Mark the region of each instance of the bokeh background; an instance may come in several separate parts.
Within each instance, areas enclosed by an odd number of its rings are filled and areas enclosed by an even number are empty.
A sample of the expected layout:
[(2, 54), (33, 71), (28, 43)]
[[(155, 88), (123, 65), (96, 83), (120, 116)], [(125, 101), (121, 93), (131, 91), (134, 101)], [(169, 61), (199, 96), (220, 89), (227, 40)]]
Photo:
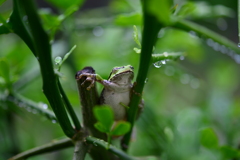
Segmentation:
[[(154, 159), (160, 156), (164, 159), (174, 159), (195, 160), (209, 159), (214, 160), (225, 159), (219, 147), (224, 146), (236, 148), (240, 145), (240, 85), (239, 56), (215, 42), (194, 32), (186, 32), (169, 27), (160, 31), (154, 53), (173, 52), (183, 52), (187, 55), (176, 61), (170, 61), (160, 66), (151, 65), (143, 94), (145, 108), (136, 125), (129, 154), (136, 156), (150, 156)], [(51, 23), (51, 15), (60, 15), (66, 10), (61, 4), (57, 4), (52, 0), (36, 0), (45, 28), (51, 36), (53, 59), (58, 56), (64, 56), (74, 45), (78, 46), (63, 65), (61, 71), (62, 75), (61, 82), (77, 114), (81, 119), (81, 111), (76, 82), (74, 77), (76, 72), (86, 66), (92, 66), (103, 78), (107, 78), (113, 67), (130, 64), (134, 67), (137, 75), (139, 55), (132, 49), (137, 46), (133, 39), (133, 26), (124, 24), (121, 20), (121, 16), (141, 11), (140, 1), (136, 0), (88, 0), (82, 4), (78, 11), (66, 18), (61, 24), (54, 28)], [(40, 114), (36, 114), (31, 108), (18, 106), (11, 107), (0, 101), (0, 160), (4, 160), (18, 153), (49, 142), (55, 139), (65, 137), (59, 125)], [(23, 41), (15, 34), (0, 35), (0, 58), (5, 57), (11, 68), (10, 72), (11, 78), (15, 81), (14, 88), (17, 93), (37, 103), (45, 109), (51, 109), (42, 91), (42, 82), (37, 60)], [(238, 44), (237, 21), (237, 0), (205, 0), (197, 1), (175, 0), (174, 4), (181, 6), (189, 2), (196, 7), (196, 13), (187, 18), (224, 36)], [(63, 150), (34, 157), (28, 160), (55, 159), (68, 159), (72, 157), (73, 147)], [(7, 19), (12, 11), (12, 2), (8, 0), (0, 6), (0, 15)], [(217, 138), (211, 143), (219, 146), (210, 146), (203, 143), (203, 133), (215, 134)], [(141, 39), (141, 26), (136, 23)], [(4, 88), (0, 88), (0, 96), (5, 94)], [(98, 85), (99, 92), (102, 86)]]

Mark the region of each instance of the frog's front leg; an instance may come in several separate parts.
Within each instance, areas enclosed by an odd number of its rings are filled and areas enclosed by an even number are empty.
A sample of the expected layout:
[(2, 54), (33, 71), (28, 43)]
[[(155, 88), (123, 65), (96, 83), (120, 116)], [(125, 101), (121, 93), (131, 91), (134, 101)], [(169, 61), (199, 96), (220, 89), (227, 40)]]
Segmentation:
[(90, 90), (94, 85), (96, 81), (102, 83), (103, 79), (104, 80), (101, 76), (97, 74), (87, 73), (83, 73), (77, 78), (81, 79), (82, 77), (86, 77), (86, 78), (82, 84), (80, 85), (84, 85), (85, 83), (85, 82), (89, 81), (87, 82), (91, 82), (91, 83), (87, 88), (87, 90)]
[(80, 74), (78, 78), (81, 79), (82, 77), (86, 77), (86, 78), (82, 83), (81, 85), (84, 85), (87, 81), (90, 82), (91, 82), (89, 86), (88, 85), (87, 90), (89, 90), (93, 87), (96, 80), (96, 74), (88, 73), (82, 73), (81, 76)]

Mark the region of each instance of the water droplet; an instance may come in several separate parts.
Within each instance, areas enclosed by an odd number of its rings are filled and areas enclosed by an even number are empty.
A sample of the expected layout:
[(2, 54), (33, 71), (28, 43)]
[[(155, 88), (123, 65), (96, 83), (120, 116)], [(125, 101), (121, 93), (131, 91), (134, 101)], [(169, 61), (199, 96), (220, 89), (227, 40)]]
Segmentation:
[(180, 60), (184, 60), (186, 58), (184, 56), (180, 56), (179, 58)]
[(43, 104), (42, 107), (43, 109), (47, 109), (48, 107), (48, 105), (47, 104)]
[(92, 31), (94, 36), (99, 37), (103, 35), (104, 31), (104, 30), (101, 26), (97, 26), (92, 30), (94, 31)]
[(157, 61), (159, 62), (155, 62), (153, 65), (155, 66), (153, 67), (160, 68), (162, 65), (161, 61)]
[(190, 75), (186, 74), (183, 74), (180, 78), (181, 83), (184, 84), (188, 84), (190, 81)]
[(220, 51), (220, 44), (216, 42), (214, 42), (212, 47), (214, 47), (212, 48), (216, 51)]
[(221, 45), (220, 48), (220, 52), (224, 54), (226, 54), (228, 51), (227, 47), (226, 47), (223, 45)]
[(191, 31), (190, 30), (189, 35), (194, 38), (198, 38), (197, 33), (193, 31)]
[(223, 31), (225, 31), (228, 27), (228, 25), (225, 19), (222, 18), (218, 18), (216, 23), (217, 23), (218, 28)]
[(98, 146), (95, 140), (93, 143), (94, 146)]
[(163, 29), (161, 29), (158, 34), (158, 38), (162, 38), (164, 36), (165, 32), (165, 30)]
[(144, 82), (145, 83), (147, 83), (148, 82), (148, 78), (146, 78)]
[(55, 64), (58, 65), (62, 62), (62, 57), (58, 56), (55, 58)]
[(163, 65), (166, 64), (167, 61), (170, 61), (168, 60), (160, 60), (162, 61), (158, 61), (154, 63), (153, 62), (154, 67), (159, 68)]
[(4, 23), (0, 23), (0, 26), (4, 25), (2, 24)]
[(236, 54), (235, 53), (234, 58), (235, 62), (239, 64), (240, 64), (240, 55)]
[(214, 43), (215, 42), (211, 39), (207, 39), (207, 41), (206, 41), (208, 46), (212, 47)]
[(240, 47), (240, 43), (238, 43), (238, 47)]
[(53, 118), (52, 123), (56, 123), (56, 119), (55, 121)]
[(26, 15), (24, 16), (23, 16), (22, 20), (25, 21), (29, 20), (28, 19), (28, 16)]

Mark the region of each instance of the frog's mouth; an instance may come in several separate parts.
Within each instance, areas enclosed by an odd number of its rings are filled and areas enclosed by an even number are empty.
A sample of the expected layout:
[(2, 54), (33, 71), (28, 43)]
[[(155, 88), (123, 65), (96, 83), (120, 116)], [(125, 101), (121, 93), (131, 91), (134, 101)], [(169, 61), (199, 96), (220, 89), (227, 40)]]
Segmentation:
[(134, 73), (130, 71), (125, 71), (127, 72), (124, 72), (117, 74), (109, 80), (113, 82), (114, 80), (115, 83), (124, 85), (125, 84), (130, 83), (134, 76)]

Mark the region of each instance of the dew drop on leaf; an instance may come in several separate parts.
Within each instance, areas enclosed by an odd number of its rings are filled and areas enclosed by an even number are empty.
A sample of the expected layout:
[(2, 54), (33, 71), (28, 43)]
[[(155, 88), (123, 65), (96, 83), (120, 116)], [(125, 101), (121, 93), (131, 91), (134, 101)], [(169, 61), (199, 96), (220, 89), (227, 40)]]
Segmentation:
[(56, 123), (56, 119), (55, 121), (53, 118), (52, 123)]
[(152, 64), (155, 66), (153, 67), (160, 68), (162, 65), (161, 61), (159, 61)]
[(146, 78), (144, 82), (145, 83), (147, 83), (148, 82), (148, 78)]
[(62, 57), (59, 56), (55, 58), (55, 64), (58, 65), (62, 62)]
[(94, 146), (97, 146), (97, 144), (95, 140), (93, 143)]
[(180, 56), (179, 58), (180, 60), (184, 60), (186, 58), (184, 56)]

